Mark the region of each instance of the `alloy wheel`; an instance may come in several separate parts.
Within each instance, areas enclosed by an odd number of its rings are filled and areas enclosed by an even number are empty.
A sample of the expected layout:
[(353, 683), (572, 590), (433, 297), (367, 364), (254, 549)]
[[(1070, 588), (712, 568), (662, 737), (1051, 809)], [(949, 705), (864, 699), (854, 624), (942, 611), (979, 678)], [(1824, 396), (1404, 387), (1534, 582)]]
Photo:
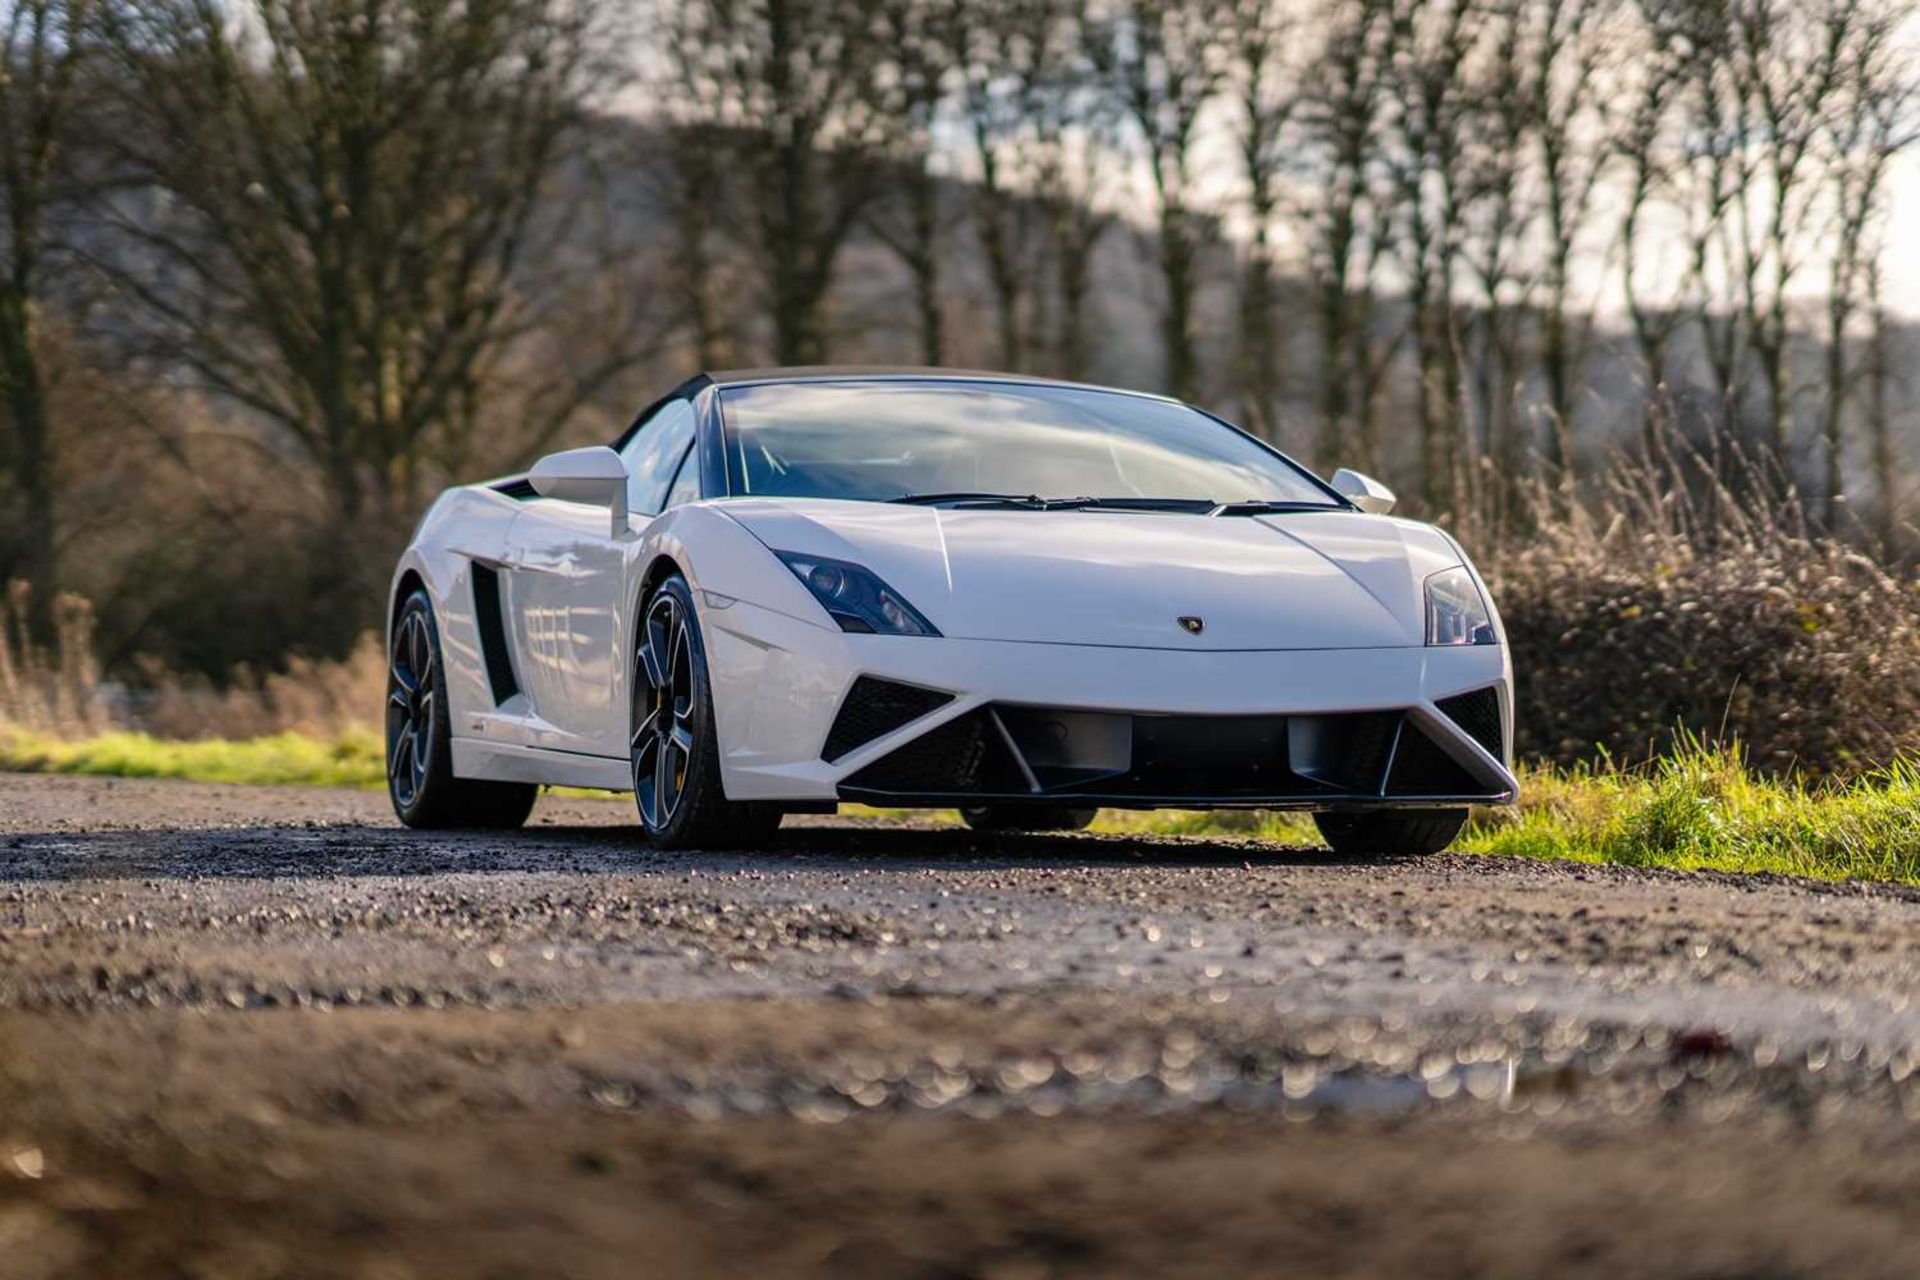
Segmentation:
[(631, 750), (634, 785), (643, 821), (654, 831), (665, 827), (677, 810), (693, 767), (695, 747), (693, 657), (690, 624), (678, 599), (664, 592), (654, 598), (643, 620), (637, 653)]
[(404, 617), (394, 635), (389, 664), (389, 700), (387, 708), (387, 746), (389, 779), (396, 800), (403, 809), (415, 803), (427, 778), (436, 711), (434, 649), (425, 614), (415, 610)]

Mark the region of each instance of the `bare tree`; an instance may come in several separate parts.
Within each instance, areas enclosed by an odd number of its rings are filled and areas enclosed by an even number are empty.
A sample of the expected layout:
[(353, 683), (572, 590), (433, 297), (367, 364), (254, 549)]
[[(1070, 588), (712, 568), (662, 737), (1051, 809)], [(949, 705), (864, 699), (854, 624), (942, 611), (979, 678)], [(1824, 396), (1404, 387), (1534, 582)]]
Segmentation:
[(945, 363), (942, 277), (945, 221), (941, 205), (941, 181), (934, 169), (933, 125), (946, 91), (953, 50), (948, 28), (950, 13), (939, 0), (878, 0), (878, 38), (887, 52), (886, 73), (875, 80), (883, 147), (896, 181), (888, 185), (867, 216), (868, 228), (900, 261), (912, 277), (923, 362), (935, 366)]
[(590, 21), (570, 0), (518, 0), (486, 6), (452, 6), (421, 0), (370, 0), (351, 13), (320, 0), (254, 0), (242, 24), (217, 0), (146, 0), (114, 10), (109, 26), (124, 84), (121, 165), (157, 202), (124, 200), (101, 214), (127, 246), (113, 267), (117, 286), (141, 306), (153, 356), (183, 371), (189, 384), (220, 395), (286, 432), (322, 468), (338, 518), (353, 522), (372, 497), (377, 514), (395, 518), (416, 505), (422, 461), (435, 433), (457, 427), (486, 357), (530, 319), (516, 312), (515, 270), (535, 233), (539, 200), (592, 81)]
[[(1315, 15), (1328, 34), (1308, 77), (1297, 117), (1300, 136), (1298, 179), (1320, 339), (1320, 418), (1314, 453), (1316, 464), (1324, 470), (1355, 454), (1362, 465), (1377, 467), (1381, 453), (1372, 409), (1374, 286), (1385, 239), (1374, 224), (1374, 174), (1379, 162), (1384, 63), (1390, 0), (1327, 0), (1325, 10)], [(1350, 444), (1346, 435), (1356, 426), (1358, 439)]]
[(661, 87), (658, 139), (645, 132), (635, 137), (635, 166), (645, 173), (671, 220), (674, 251), (669, 273), (696, 363), (703, 369), (722, 369), (736, 365), (739, 340), (729, 300), (737, 291), (735, 256), (721, 251), (721, 213), (736, 191), (727, 159), (732, 141), (724, 118), (726, 86), (708, 73), (699, 45), (676, 38), (684, 21), (683, 10), (668, 9), (660, 26), (660, 43), (667, 52), (670, 70)]
[(1115, 119), (1109, 100), (1094, 83), (1085, 55), (1086, 0), (1043, 0), (1033, 8), (1039, 38), (1049, 52), (1031, 65), (1026, 81), (1026, 97), (1033, 115), (1032, 175), (1034, 191), (1043, 214), (1055, 305), (1051, 341), (1053, 369), (1062, 376), (1077, 379), (1087, 376), (1094, 253), (1115, 220), (1104, 189), (1115, 166)]
[(1289, 5), (1266, 3), (1239, 7), (1229, 28), (1232, 60), (1230, 75), (1238, 108), (1237, 141), (1252, 226), (1241, 288), (1241, 328), (1238, 358), (1243, 421), (1250, 429), (1271, 439), (1279, 435), (1279, 394), (1284, 381), (1283, 358), (1275, 327), (1276, 282), (1273, 239), (1283, 198), (1282, 186), (1291, 140), (1289, 126), (1301, 100), (1298, 14)]
[(1095, 65), (1139, 134), (1157, 205), (1159, 259), (1164, 290), (1162, 325), (1167, 390), (1178, 398), (1198, 397), (1199, 365), (1193, 330), (1193, 310), (1199, 282), (1200, 228), (1195, 224), (1193, 154), (1201, 114), (1220, 92), (1225, 72), (1225, 54), (1217, 35), (1229, 10), (1223, 0), (1116, 0), (1089, 32), (1089, 50)]
[(1462, 138), (1469, 107), (1466, 64), (1482, 29), (1482, 13), (1475, 0), (1398, 0), (1391, 15), (1390, 102), (1393, 252), (1406, 277), (1412, 336), (1419, 376), (1417, 398), (1422, 474), (1427, 501), (1438, 509), (1454, 509), (1459, 496), (1461, 376), (1453, 301), (1466, 177)]
[(1741, 154), (1741, 180), (1734, 192), (1734, 217), (1723, 221), (1747, 339), (1757, 360), (1766, 400), (1765, 411), (1771, 457), (1784, 478), (1791, 476), (1794, 416), (1791, 293), (1812, 243), (1810, 232), (1820, 191), (1817, 148), (1820, 122), (1830, 109), (1843, 72), (1844, 28), (1852, 25), (1861, 0), (1822, 0), (1815, 4), (1784, 3), (1780, 0), (1737, 0), (1729, 6), (1732, 17), (1727, 65), (1734, 144)]
[(1486, 460), (1492, 477), (1482, 495), (1495, 522), (1503, 521), (1524, 478), (1525, 456), (1519, 426), (1517, 386), (1523, 376), (1522, 321), (1536, 283), (1525, 251), (1539, 211), (1527, 179), (1526, 155), (1532, 132), (1532, 106), (1520, 92), (1525, 0), (1497, 0), (1487, 14), (1489, 48), (1462, 131), (1464, 151), (1460, 257), (1466, 279), (1476, 292), (1463, 355), (1471, 367), (1469, 398), (1480, 414), (1477, 449)]
[(1899, 39), (1899, 11), (1877, 4), (1854, 11), (1835, 11), (1829, 37), (1845, 43), (1833, 110), (1824, 114), (1821, 126), (1826, 136), (1826, 178), (1832, 207), (1826, 304), (1825, 367), (1822, 431), (1824, 448), (1824, 512), (1829, 529), (1837, 529), (1845, 491), (1845, 416), (1853, 380), (1848, 354), (1851, 329), (1877, 255), (1878, 225), (1885, 216), (1889, 170), (1897, 153), (1915, 140), (1913, 108), (1920, 99), (1920, 83), (1906, 69)]
[(722, 124), (747, 197), (737, 215), (739, 236), (765, 281), (774, 357), (783, 364), (820, 363), (829, 347), (824, 310), (841, 250), (874, 198), (880, 173), (874, 80), (880, 59), (873, 0), (676, 0), (672, 38), (684, 52), (685, 89), (697, 100), (710, 103), (716, 123)]
[(1865, 373), (1867, 382), (1867, 420), (1876, 490), (1879, 541), (1883, 552), (1893, 552), (1901, 526), (1902, 476), (1897, 461), (1890, 396), (1891, 388), (1897, 376), (1893, 368), (1889, 335), (1890, 321), (1884, 300), (1882, 264), (1876, 258), (1867, 269), (1866, 294), (1870, 331)]
[(1541, 357), (1548, 399), (1547, 461), (1563, 486), (1571, 481), (1576, 386), (1586, 342), (1576, 331), (1572, 296), (1575, 258), (1594, 205), (1594, 196), (1609, 157), (1606, 146), (1610, 47), (1605, 28), (1611, 0), (1534, 0), (1529, 7), (1535, 19), (1527, 87), (1537, 144), (1545, 242)]
[(1613, 138), (1613, 150), (1623, 176), (1624, 199), (1619, 230), (1622, 298), (1651, 393), (1658, 398), (1668, 394), (1669, 347), (1688, 314), (1675, 297), (1651, 292), (1661, 270), (1662, 239), (1648, 225), (1676, 195), (1676, 172), (1685, 172), (1675, 157), (1687, 145), (1679, 139), (1682, 100), (1695, 76), (1690, 64), (1699, 54), (1682, 22), (1675, 22), (1671, 0), (1638, 0), (1637, 45), (1620, 64), (1629, 81), (1621, 126)]
[(1035, 197), (1043, 148), (1035, 126), (1043, 108), (1038, 98), (1061, 73), (1059, 63), (1064, 53), (1059, 25), (1072, 13), (1065, 0), (947, 0), (947, 34), (959, 72), (958, 106), (975, 172), (970, 204), (973, 224), (982, 253), (995, 308), (999, 364), (1009, 370), (1028, 365), (1034, 301), (1036, 226), (1041, 211)]
[(4, 252), (0, 252), (0, 381), (6, 412), (5, 432), (0, 434), (0, 456), (17, 500), (16, 538), (0, 581), (19, 576), (37, 587), (30, 597), (29, 624), (40, 640), (50, 639), (58, 584), (53, 436), (40, 320), (55, 252), (49, 225), (75, 193), (76, 171), (70, 162), (82, 63), (92, 50), (91, 0), (17, 0), (6, 7), (0, 50), (0, 202), (3, 206)]
[(739, 340), (728, 302), (733, 263), (720, 251), (716, 210), (728, 191), (722, 158), (728, 141), (724, 128), (708, 118), (667, 121), (663, 126), (659, 148), (644, 157), (671, 218), (676, 251), (666, 273), (683, 312), (682, 318), (699, 368), (707, 370), (734, 367)]

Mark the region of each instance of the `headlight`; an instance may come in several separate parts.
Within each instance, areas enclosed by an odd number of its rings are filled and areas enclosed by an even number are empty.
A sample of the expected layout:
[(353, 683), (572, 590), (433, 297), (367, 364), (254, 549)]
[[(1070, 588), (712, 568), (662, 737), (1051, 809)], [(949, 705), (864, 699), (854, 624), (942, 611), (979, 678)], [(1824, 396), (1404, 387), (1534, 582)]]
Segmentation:
[(845, 632), (938, 637), (940, 633), (929, 621), (872, 572), (856, 564), (798, 553), (776, 552), (780, 559), (788, 566)]
[(1430, 575), (1425, 582), (1426, 610), (1426, 644), (1432, 646), (1492, 645), (1498, 641), (1490, 610), (1468, 569), (1462, 565)]

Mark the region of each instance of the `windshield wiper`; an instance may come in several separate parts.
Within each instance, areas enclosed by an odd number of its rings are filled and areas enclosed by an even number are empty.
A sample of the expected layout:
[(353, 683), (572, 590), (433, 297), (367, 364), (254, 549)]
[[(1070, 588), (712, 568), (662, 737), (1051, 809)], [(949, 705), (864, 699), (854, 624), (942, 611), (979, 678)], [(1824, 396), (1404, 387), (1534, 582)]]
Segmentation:
[(1140, 496), (1116, 496), (1112, 497), (1081, 497), (1045, 499), (1047, 510), (1108, 510), (1179, 513), (1206, 513), (1215, 505), (1210, 499), (1164, 498)]
[(1328, 503), (1297, 502), (1251, 499), (1214, 505), (1208, 514), (1215, 517), (1226, 516), (1253, 516), (1284, 513), (1339, 510), (1340, 508)]
[(906, 494), (887, 501), (899, 504), (935, 506), (998, 506), (1037, 510), (1046, 510), (1046, 500), (1034, 495), (1020, 495), (986, 492), (961, 492)]
[(1113, 510), (1207, 514), (1217, 506), (1211, 499), (1162, 498), (1135, 496), (1096, 497), (1089, 496), (1055, 497), (979, 492), (911, 494), (888, 500), (895, 503), (936, 506), (973, 507), (998, 507), (1039, 511), (1083, 510)]

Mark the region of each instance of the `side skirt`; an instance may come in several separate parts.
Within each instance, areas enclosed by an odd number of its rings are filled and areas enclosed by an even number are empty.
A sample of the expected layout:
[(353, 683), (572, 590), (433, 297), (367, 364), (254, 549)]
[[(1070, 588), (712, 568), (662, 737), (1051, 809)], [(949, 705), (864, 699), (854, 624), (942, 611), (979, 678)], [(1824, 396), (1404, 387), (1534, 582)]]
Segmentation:
[(626, 760), (458, 737), (452, 739), (453, 771), (460, 778), (532, 783), (614, 791), (632, 790), (631, 763)]

